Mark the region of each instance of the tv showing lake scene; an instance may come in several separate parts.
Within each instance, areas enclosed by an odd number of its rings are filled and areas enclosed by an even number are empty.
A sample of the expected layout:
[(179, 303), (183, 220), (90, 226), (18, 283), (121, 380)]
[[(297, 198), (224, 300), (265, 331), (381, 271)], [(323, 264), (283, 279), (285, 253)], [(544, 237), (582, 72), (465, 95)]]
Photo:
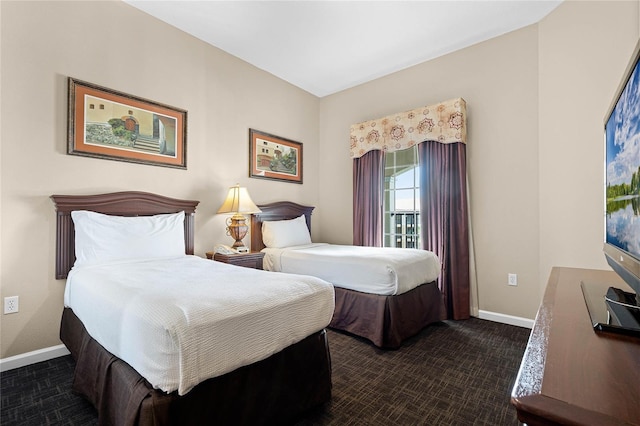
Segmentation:
[(637, 62), (633, 71), (612, 111), (605, 125), (606, 153), (606, 242), (614, 245), (640, 259), (640, 79), (639, 62)]

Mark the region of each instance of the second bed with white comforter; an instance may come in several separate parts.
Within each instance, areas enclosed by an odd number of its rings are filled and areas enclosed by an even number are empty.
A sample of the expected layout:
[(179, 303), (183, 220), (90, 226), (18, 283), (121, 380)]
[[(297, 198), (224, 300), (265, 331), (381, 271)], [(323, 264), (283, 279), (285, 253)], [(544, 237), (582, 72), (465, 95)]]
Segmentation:
[(339, 287), (362, 292), (383, 295), (396, 295), (404, 293), (421, 284), (432, 282), (438, 277), (441, 267), (439, 259), (433, 252), (416, 249), (405, 249), (338, 245), (322, 243), (313, 243), (282, 248), (265, 248), (264, 268), (271, 271), (310, 275), (319, 277)]

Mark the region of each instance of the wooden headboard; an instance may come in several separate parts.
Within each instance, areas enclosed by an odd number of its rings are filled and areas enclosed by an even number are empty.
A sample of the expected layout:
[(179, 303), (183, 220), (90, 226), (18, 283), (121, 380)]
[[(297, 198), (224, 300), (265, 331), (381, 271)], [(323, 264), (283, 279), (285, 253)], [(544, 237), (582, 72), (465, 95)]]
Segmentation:
[(262, 212), (251, 215), (251, 251), (259, 251), (265, 248), (262, 237), (262, 222), (267, 221), (287, 220), (296, 218), (304, 214), (307, 226), (311, 233), (311, 217), (314, 207), (301, 205), (293, 202), (285, 201), (281, 201), (258, 206)]
[(176, 213), (182, 211), (186, 212), (184, 221), (186, 254), (194, 254), (194, 217), (196, 207), (200, 201), (174, 199), (151, 193), (131, 191), (92, 195), (51, 195), (56, 208), (56, 242), (55, 273), (56, 279), (65, 279), (75, 261), (75, 232), (71, 212), (75, 210), (86, 210), (110, 215), (125, 216), (148, 216), (160, 214)]

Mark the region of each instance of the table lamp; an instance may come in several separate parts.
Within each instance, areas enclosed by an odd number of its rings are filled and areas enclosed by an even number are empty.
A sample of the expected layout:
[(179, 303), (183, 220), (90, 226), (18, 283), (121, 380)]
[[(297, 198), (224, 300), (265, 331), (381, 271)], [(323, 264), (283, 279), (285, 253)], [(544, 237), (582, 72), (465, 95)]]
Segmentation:
[(260, 213), (261, 211), (252, 201), (246, 188), (241, 187), (237, 184), (231, 187), (224, 202), (217, 212), (219, 214), (234, 214), (226, 220), (227, 228), (227, 234), (236, 240), (235, 241), (232, 248), (239, 252), (247, 252), (248, 248), (243, 244), (242, 240), (247, 234), (248, 228), (244, 214)]

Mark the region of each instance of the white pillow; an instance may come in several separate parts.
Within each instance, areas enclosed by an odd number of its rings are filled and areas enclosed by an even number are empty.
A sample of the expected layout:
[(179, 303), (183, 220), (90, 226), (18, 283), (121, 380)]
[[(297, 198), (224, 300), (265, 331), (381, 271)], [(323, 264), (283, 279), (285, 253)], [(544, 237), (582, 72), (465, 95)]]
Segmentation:
[(113, 216), (87, 211), (72, 211), (71, 215), (75, 229), (75, 253), (76, 257), (75, 266), (99, 264), (117, 260), (167, 257), (185, 255), (184, 226), (184, 211), (178, 213), (149, 216), (126, 217), (120, 216)]
[(311, 244), (311, 239), (309, 231), (306, 224), (305, 215), (290, 220), (272, 221), (265, 221), (262, 225), (262, 230), (263, 242), (267, 248), (281, 248), (307, 244)]

